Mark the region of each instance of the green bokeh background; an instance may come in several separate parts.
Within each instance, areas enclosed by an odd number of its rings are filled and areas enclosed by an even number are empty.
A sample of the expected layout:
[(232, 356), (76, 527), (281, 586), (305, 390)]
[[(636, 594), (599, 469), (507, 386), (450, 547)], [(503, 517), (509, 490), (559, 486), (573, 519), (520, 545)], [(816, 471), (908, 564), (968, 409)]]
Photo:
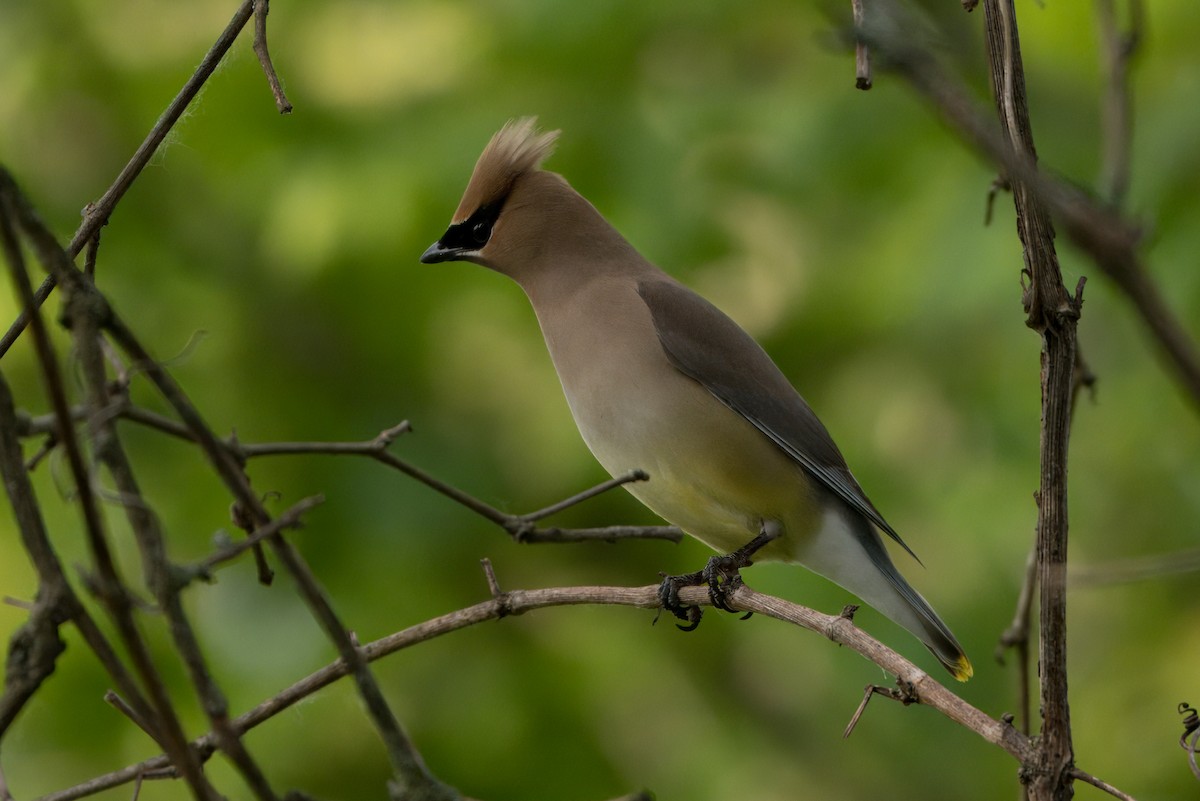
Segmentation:
[[(482, 144), (508, 118), (532, 113), (564, 134), (549, 167), (566, 175), (643, 253), (715, 301), (760, 339), (826, 422), (872, 499), (926, 562), (903, 567), (956, 631), (977, 666), (963, 697), (993, 715), (1016, 710), (1014, 674), (990, 658), (1011, 613), (1033, 530), (1038, 438), (1038, 339), (1023, 326), (1012, 203), (1002, 195), (991, 227), (981, 225), (992, 176), (899, 80), (881, 72), (871, 93), (853, 91), (853, 60), (820, 6), (790, 2), (302, 1), (275, 3), (270, 19), (271, 49), (296, 113), (279, 117), (245, 34), (114, 214), (103, 235), (98, 282), (217, 428), (250, 441), (367, 439), (404, 418), (416, 426), (393, 450), (483, 500), (518, 513), (543, 506), (605, 477), (577, 436), (525, 298), (508, 280), (468, 264), (421, 266), (416, 257), (444, 230)], [(928, 710), (875, 702), (850, 741), (839, 736), (867, 684), (888, 678), (851, 652), (773, 621), (713, 615), (691, 636), (628, 608), (562, 608), (476, 627), (375, 663), (395, 710), (438, 776), (478, 799), (605, 799), (647, 786), (664, 799), (1014, 799), (1017, 766), (1007, 755)], [(234, 13), (233, 0), (65, 0), (0, 3), (0, 157), (65, 242)], [(278, 510), (317, 491), (328, 499), (293, 537), (362, 641), (484, 599), (480, 557), (491, 557), (504, 587), (651, 583), (658, 572), (695, 570), (708, 555), (697, 542), (520, 547), (484, 520), (370, 460), (320, 456), (254, 461), (250, 476)], [(1095, 565), (1195, 548), (1200, 507), (1200, 425), (1126, 303), (1084, 258), (1062, 245), (1066, 283), (1089, 276), (1080, 340), (1100, 385), (1074, 421), (1071, 474), (1072, 564)], [(1178, 748), (1178, 701), (1200, 702), (1200, 599), (1195, 574), (1070, 590), (1071, 699), (1078, 764), (1143, 799), (1195, 798), (1199, 788)], [(1129, 211), (1147, 224), (1147, 259), (1170, 304), (1194, 333), (1200, 304), (1200, 87), (1193, 2), (1146, 0), (1148, 30), (1132, 81), (1137, 117)], [(5, 739), (0, 759), (14, 796), (25, 800), (157, 753), (150, 741), (100, 700), (109, 683), (72, 629), (58, 669)], [(286, 577), (263, 589), (245, 561), (185, 596), (212, 665), (237, 714), (334, 658)], [(1035, 132), (1042, 162), (1088, 186), (1099, 172), (1100, 69), (1091, 3), (1018, 3)], [(385, 799), (386, 759), (350, 686), (340, 682), (246, 737), (274, 785), (338, 799)], [(202, 556), (228, 521), (229, 498), (192, 447), (123, 423), (128, 445), (178, 561)], [(35, 471), (42, 504), (65, 563), (86, 563), (65, 465), (53, 456)], [(984, 99), (979, 17), (948, 1), (926, 4), (949, 58)], [(747, 573), (754, 587), (833, 612), (851, 598), (800, 569), (764, 564)], [(563, 526), (658, 522), (628, 496), (615, 492), (559, 515)], [(0, 594), (29, 599), (36, 586), (8, 514), (0, 520)], [(26, 337), (1, 363), (23, 409), (48, 409)], [(145, 623), (193, 735), (206, 726), (156, 617)], [(908, 635), (864, 609), (859, 623), (934, 672), (937, 663)], [(208, 770), (230, 799), (248, 794), (220, 755)], [(139, 570), (118, 508), (107, 510), (129, 576)], [(186, 798), (180, 783), (148, 783), (142, 800)], [(0, 604), (0, 636), (7, 639), (25, 613)], [(11, 320), (17, 305), (5, 292), (0, 317)], [(163, 409), (141, 384), (135, 397)]]

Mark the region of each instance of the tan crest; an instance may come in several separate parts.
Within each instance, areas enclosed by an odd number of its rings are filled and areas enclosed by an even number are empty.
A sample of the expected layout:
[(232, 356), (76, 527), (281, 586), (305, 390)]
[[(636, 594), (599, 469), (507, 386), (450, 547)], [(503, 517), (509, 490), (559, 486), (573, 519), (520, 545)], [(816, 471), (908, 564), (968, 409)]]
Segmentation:
[(476, 163), (471, 179), (453, 219), (455, 223), (463, 221), (479, 208), (499, 200), (508, 194), (516, 180), (524, 173), (539, 168), (541, 163), (552, 152), (559, 134), (557, 130), (545, 133), (538, 132), (536, 127), (537, 117), (523, 117), (508, 122), (493, 136)]

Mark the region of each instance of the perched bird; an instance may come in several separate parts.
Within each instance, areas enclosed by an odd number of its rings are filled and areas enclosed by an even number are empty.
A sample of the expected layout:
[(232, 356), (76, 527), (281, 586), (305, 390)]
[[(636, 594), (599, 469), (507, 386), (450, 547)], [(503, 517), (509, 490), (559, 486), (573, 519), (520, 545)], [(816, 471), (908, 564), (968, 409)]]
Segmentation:
[(751, 557), (799, 563), (839, 584), (918, 637), (959, 681), (972, 676), (971, 664), (945, 623), (897, 571), (882, 542), (880, 530), (908, 549), (864, 494), (823, 424), (760, 346), (723, 312), (646, 260), (560, 175), (540, 169), (559, 132), (539, 133), (532, 117), (507, 123), (484, 148), (448, 229), (421, 257), (421, 262), (471, 261), (509, 276), (522, 287), (532, 304), (579, 431), (595, 457), (614, 477), (641, 468), (651, 478), (625, 487), (654, 512), (728, 557), (712, 559), (707, 570), (663, 581), (663, 606), (695, 626), (700, 610), (679, 605), (678, 585), (708, 582), (716, 605), (726, 608), (722, 590)]

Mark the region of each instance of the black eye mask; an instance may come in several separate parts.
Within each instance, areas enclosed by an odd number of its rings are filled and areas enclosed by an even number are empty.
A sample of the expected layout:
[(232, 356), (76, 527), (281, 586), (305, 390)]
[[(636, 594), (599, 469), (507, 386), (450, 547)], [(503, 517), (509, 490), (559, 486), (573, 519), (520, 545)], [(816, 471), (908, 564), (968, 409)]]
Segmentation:
[(439, 241), (442, 248), (459, 252), (476, 251), (482, 249), (490, 239), (494, 225), (500, 214), (504, 204), (504, 199), (481, 207), (465, 220), (450, 226)]

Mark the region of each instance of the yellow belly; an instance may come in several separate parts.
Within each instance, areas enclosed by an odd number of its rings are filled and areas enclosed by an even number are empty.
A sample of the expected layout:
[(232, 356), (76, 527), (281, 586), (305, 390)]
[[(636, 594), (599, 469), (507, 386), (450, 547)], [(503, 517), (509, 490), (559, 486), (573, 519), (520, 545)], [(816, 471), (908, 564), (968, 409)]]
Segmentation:
[(798, 549), (819, 525), (819, 515), (809, 480), (800, 467), (751, 424), (717, 400), (697, 383), (679, 374), (668, 405), (647, 399), (619, 417), (605, 416), (600, 420), (576, 420), (589, 446), (602, 465), (614, 476), (639, 468), (649, 473), (649, 481), (626, 484), (626, 488), (650, 509), (718, 551), (729, 552), (741, 546), (758, 534), (764, 521), (773, 520), (783, 525), (783, 537), (759, 553), (761, 559), (794, 560)]

